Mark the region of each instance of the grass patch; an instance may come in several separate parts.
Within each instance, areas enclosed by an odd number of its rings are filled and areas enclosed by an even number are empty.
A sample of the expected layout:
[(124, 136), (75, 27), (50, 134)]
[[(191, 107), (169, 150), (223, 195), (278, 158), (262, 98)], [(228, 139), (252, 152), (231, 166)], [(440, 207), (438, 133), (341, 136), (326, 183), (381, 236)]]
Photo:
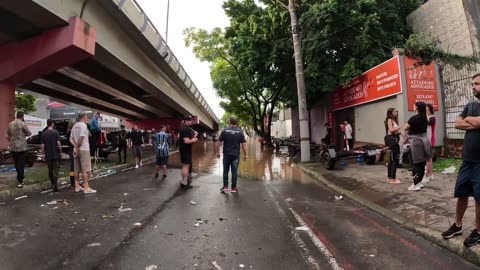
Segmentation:
[(438, 158), (433, 164), (433, 171), (436, 172), (440, 173), (442, 172), (447, 168), (453, 166), (455, 167), (455, 174), (458, 174), (459, 169), (462, 162), (462, 160), (461, 159), (447, 158)]

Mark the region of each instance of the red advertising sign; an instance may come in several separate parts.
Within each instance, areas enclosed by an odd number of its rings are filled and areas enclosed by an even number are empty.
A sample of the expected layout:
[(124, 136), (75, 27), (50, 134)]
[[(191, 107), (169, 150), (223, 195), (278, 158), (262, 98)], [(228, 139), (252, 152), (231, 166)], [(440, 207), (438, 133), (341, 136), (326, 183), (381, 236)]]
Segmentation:
[(360, 76), (352, 80), (350, 84), (339, 87), (333, 92), (333, 111), (338, 110), (370, 102), (402, 93), (400, 70), (398, 56), (391, 59), (371, 69)]
[(434, 62), (429, 65), (419, 65), (417, 61), (407, 57), (404, 57), (406, 79), (407, 87), (408, 103), (408, 107), (409, 111), (414, 111), (414, 105), (416, 101), (421, 101), (432, 104), (436, 112), (439, 108), (438, 104), (439, 104), (436, 75), (435, 64)]

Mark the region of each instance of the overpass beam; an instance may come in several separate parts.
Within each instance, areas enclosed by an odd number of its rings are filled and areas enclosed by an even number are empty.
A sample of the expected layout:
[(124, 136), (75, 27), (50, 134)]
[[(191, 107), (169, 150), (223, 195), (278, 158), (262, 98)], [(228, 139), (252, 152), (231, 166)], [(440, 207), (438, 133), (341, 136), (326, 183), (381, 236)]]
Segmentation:
[(8, 144), (6, 137), (7, 124), (13, 119), (15, 98), (15, 90), (17, 84), (24, 84), (64, 67), (86, 59), (94, 55), (96, 42), (96, 33), (95, 29), (77, 17), (72, 17), (69, 21), (68, 25), (42, 33), (29, 39), (8, 43), (0, 47), (0, 149), (7, 148)]

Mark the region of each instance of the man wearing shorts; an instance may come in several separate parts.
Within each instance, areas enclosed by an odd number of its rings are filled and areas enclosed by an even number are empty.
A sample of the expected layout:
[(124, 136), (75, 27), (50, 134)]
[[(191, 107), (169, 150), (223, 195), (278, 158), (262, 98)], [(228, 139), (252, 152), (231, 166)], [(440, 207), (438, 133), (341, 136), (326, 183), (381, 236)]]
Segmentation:
[(89, 135), (89, 131), (86, 123), (88, 119), (87, 115), (81, 112), (78, 117), (79, 121), (72, 128), (70, 137), (70, 141), (73, 146), (74, 165), (75, 177), (75, 192), (80, 192), (82, 188), (79, 183), (79, 173), (82, 173), (84, 182), (83, 188), (84, 194), (89, 194), (96, 193), (96, 190), (89, 188), (89, 172), (92, 171), (90, 155)]
[(134, 126), (130, 135), (130, 138), (131, 142), (130, 142), (135, 160), (136, 165), (135, 167), (136, 169), (142, 166), (142, 159), (143, 151), (142, 147), (144, 143), (144, 137), (142, 133), (138, 128), (138, 126)]
[(156, 160), (155, 177), (156, 179), (159, 175), (160, 168), (161, 166), (163, 170), (163, 174), (162, 179), (165, 179), (167, 176), (167, 166), (169, 154), (169, 146), (170, 138), (169, 134), (166, 133), (166, 128), (163, 124), (160, 129), (160, 132), (154, 135), (153, 139), (155, 143), (154, 146), (156, 150)]
[(179, 131), (179, 149), (182, 166), (181, 177), (182, 177), (181, 182), (181, 188), (188, 189), (192, 187), (188, 180), (189, 175), (189, 171), (191, 167), (192, 161), (192, 144), (198, 141), (198, 133), (189, 127), (193, 124), (193, 118), (190, 114), (184, 117), (184, 122), (181, 127)]
[(473, 93), (477, 100), (468, 103), (461, 114), (456, 118), (455, 128), (466, 131), (464, 138), (464, 143), (462, 157), (463, 161), (455, 184), (454, 197), (457, 198), (456, 213), (455, 223), (446, 231), (441, 234), (446, 239), (447, 239), (463, 233), (462, 223), (463, 217), (468, 206), (468, 201), (469, 197), (473, 196), (475, 200), (475, 208), (476, 216), (475, 227), (471, 233), (464, 241), (464, 245), (468, 247), (474, 246), (480, 242), (480, 235), (478, 231), (480, 228), (480, 73), (473, 76), (471, 84)]

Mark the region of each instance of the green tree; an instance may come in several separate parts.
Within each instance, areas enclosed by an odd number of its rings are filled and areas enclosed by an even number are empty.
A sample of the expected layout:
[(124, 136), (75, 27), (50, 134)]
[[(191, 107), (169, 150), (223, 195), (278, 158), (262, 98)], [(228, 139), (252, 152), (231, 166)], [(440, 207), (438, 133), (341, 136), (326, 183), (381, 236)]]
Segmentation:
[(292, 98), (290, 93), (294, 85), (294, 76), (293, 51), (289, 37), (289, 19), (288, 14), (279, 11), (277, 5), (261, 7), (252, 0), (239, 1), (235, 0), (229, 0), (224, 3), (224, 9), (230, 20), (230, 26), (224, 30), (217, 28), (209, 32), (192, 28), (188, 29), (184, 32), (187, 46), (192, 46), (194, 52), (199, 59), (211, 63), (211, 75), (214, 87), (218, 95), (226, 100), (221, 105), (227, 113), (235, 114), (244, 121), (251, 121), (253, 129), (268, 142), (270, 142), (270, 127), (272, 117), (268, 117), (268, 123), (264, 126), (264, 119), (272, 114), (278, 102), (286, 102)]
[(21, 111), (25, 113), (26, 114), (36, 111), (35, 105), (35, 101), (36, 101), (35, 97), (29, 94), (25, 94), (21, 92), (17, 92), (15, 96), (15, 111)]

